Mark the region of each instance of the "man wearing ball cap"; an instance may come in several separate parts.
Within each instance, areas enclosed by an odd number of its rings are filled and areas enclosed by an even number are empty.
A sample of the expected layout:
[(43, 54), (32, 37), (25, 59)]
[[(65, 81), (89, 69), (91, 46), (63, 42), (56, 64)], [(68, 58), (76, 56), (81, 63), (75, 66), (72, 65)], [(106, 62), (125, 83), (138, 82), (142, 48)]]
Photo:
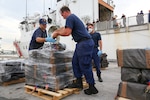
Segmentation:
[(30, 42), (29, 49), (30, 50), (37, 49), (43, 46), (44, 44), (44, 42), (55, 42), (56, 40), (48, 36), (47, 35), (46, 26), (47, 28), (47, 23), (46, 19), (42, 18), (39, 20), (39, 28), (37, 28), (34, 32)]

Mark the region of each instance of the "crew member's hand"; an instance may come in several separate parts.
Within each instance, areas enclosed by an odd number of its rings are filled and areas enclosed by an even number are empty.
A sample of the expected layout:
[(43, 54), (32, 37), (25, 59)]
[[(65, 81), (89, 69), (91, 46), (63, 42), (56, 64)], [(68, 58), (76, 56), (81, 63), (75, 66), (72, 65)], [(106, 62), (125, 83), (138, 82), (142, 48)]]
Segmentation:
[(102, 50), (99, 50), (97, 53), (98, 56), (100, 57), (102, 53)]
[(58, 35), (56, 31), (55, 30), (52, 34), (52, 38), (57, 38)]
[(44, 41), (49, 42), (56, 42), (56, 40), (51, 37), (48, 37), (44, 39), (46, 40)]

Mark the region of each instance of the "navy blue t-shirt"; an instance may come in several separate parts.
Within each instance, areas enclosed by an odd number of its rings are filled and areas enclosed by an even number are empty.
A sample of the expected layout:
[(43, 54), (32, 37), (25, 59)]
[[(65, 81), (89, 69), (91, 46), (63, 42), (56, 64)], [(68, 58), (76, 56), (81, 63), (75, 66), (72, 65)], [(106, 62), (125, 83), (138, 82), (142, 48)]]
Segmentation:
[(72, 36), (75, 42), (79, 42), (81, 39), (86, 38), (91, 38), (91, 37), (87, 31), (83, 23), (82, 22), (76, 15), (72, 14), (66, 18), (66, 23), (65, 27), (68, 27), (72, 29)]
[(95, 44), (94, 47), (99, 47), (98, 41), (101, 40), (101, 36), (100, 33), (96, 32), (92, 33), (94, 34), (89, 34), (92, 36), (92, 40), (93, 39)]
[(38, 30), (37, 28), (33, 34), (31, 41), (30, 40), (29, 50), (36, 49), (37, 49), (43, 46), (44, 42), (42, 43), (40, 43), (36, 42), (36, 38), (38, 37), (45, 38), (47, 37), (47, 32), (46, 31), (42, 31), (39, 27)]

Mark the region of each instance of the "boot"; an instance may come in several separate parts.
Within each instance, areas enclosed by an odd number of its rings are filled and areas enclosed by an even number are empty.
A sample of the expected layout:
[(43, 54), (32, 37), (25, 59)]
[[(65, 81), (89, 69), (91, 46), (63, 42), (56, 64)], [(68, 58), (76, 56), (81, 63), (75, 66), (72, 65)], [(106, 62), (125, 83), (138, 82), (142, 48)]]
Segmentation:
[(68, 85), (67, 88), (79, 88), (81, 91), (83, 89), (83, 85), (82, 78), (77, 78), (77, 80), (71, 84)]
[(98, 91), (94, 85), (89, 85), (89, 88), (84, 90), (84, 93), (88, 95), (95, 94), (99, 93), (98, 92)]
[(100, 82), (104, 82), (103, 81), (101, 77), (101, 73), (98, 77), (98, 81)]

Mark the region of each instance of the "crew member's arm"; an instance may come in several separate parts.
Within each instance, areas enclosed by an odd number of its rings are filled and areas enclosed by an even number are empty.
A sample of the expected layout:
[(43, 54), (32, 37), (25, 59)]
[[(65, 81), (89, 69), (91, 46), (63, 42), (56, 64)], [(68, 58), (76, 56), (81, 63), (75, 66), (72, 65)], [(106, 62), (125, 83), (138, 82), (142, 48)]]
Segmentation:
[(53, 38), (55, 38), (60, 35), (61, 36), (68, 36), (72, 33), (72, 29), (67, 27), (65, 27), (67, 28), (64, 27), (60, 28), (54, 31), (52, 35)]
[(99, 40), (98, 42), (100, 50), (102, 50), (102, 40)]
[(45, 38), (37, 37), (36, 40), (36, 42), (41, 43), (46, 42)]

